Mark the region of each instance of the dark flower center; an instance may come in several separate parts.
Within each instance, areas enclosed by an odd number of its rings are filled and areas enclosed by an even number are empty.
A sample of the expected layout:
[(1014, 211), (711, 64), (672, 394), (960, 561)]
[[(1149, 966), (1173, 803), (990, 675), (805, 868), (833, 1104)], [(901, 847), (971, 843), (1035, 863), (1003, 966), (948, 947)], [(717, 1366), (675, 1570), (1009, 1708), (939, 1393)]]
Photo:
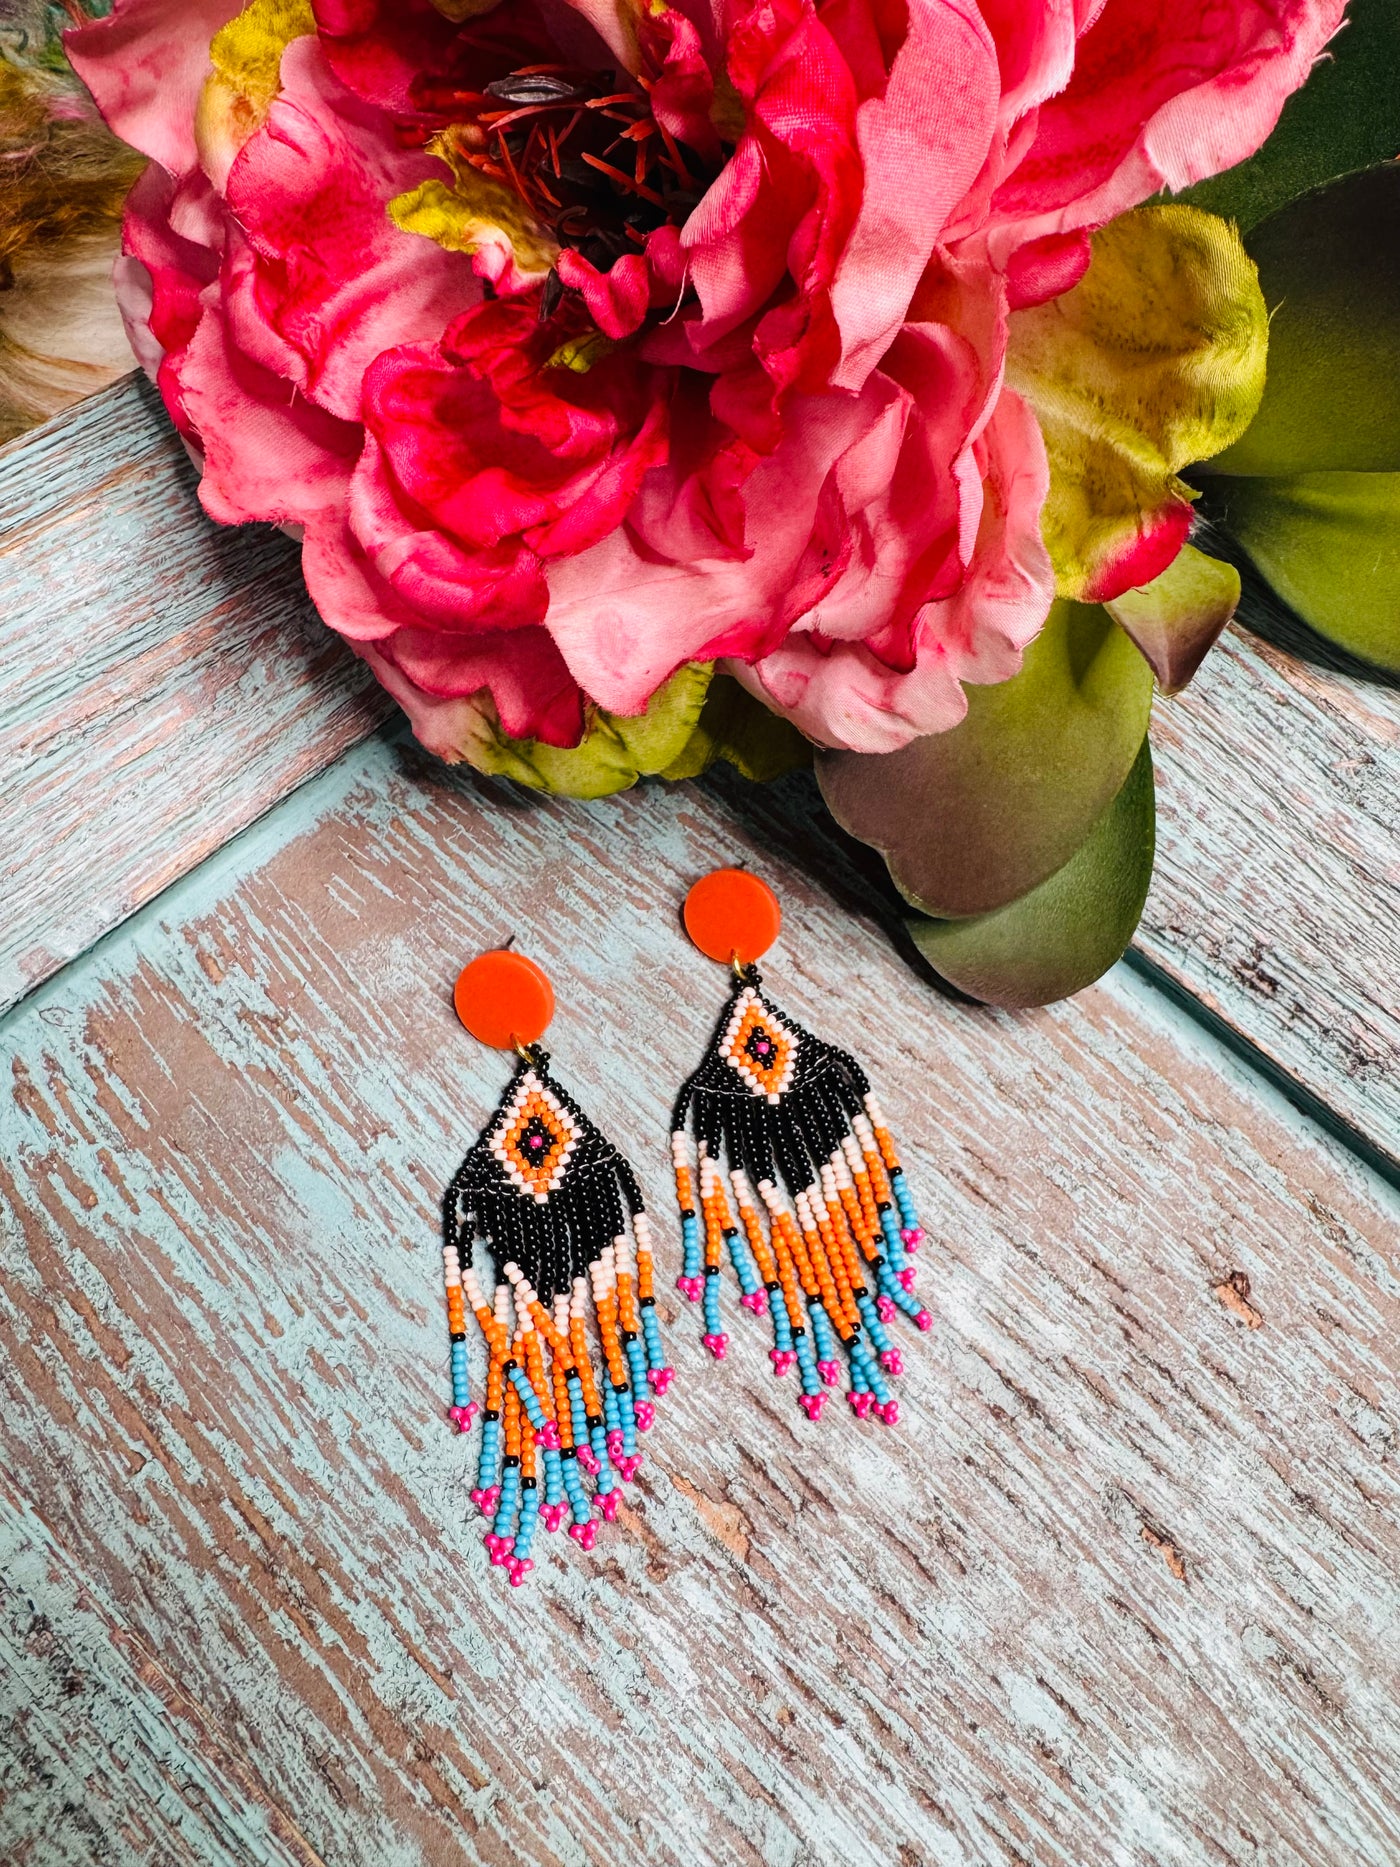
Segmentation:
[[(513, 190), (562, 247), (575, 248), (600, 271), (607, 271), (623, 253), (643, 250), (649, 233), (667, 222), (682, 226), (721, 167), (680, 143), (652, 114), (644, 82), (610, 70), (594, 71), (563, 63), (521, 61), (496, 77), (511, 55), (483, 21), (465, 29), (457, 44), (457, 70), (470, 70), (470, 78), (426, 80), (416, 86), (416, 103), (449, 120), (445, 132), (458, 159)], [(552, 273), (542, 294), (541, 317), (549, 317), (565, 288)]]

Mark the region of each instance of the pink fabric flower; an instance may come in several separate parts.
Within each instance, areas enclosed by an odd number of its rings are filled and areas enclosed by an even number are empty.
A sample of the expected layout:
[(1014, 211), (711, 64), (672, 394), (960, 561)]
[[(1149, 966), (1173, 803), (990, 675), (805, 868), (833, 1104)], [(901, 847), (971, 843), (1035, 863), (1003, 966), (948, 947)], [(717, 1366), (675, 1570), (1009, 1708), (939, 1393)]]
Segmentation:
[[(965, 682), (1007, 678), (1046, 616), (1054, 585), (1038, 522), (1048, 475), (1037, 421), (1002, 380), (1009, 317), (1072, 287), (1088, 262), (1088, 231), (1163, 188), (1178, 189), (1253, 152), (1341, 19), (1342, 0), (692, 0), (667, 8), (615, 0), (508, 0), (457, 25), (426, 0), (315, 0), (267, 98), (235, 96), (210, 40), (239, 12), (234, 0), (118, 0), (112, 17), (68, 35), (70, 55), (115, 130), (154, 159), (130, 202), (121, 288), (136, 346), (203, 467), (202, 500), (217, 520), (295, 526), (320, 613), (373, 663), (434, 750), (459, 755), (468, 698), (488, 690), (506, 732), (567, 746), (582, 732), (587, 701), (630, 715), (684, 662), (718, 660), (820, 743), (881, 751), (957, 723)], [(295, 9), (259, 2), (242, 19), (266, 34)]]

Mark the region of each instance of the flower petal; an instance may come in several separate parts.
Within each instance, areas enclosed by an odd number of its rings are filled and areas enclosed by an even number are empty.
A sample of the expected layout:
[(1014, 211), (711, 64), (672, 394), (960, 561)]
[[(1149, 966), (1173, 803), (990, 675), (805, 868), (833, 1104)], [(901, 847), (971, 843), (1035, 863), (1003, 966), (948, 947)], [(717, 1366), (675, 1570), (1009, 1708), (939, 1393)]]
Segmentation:
[(157, 161), (178, 178), (193, 169), (198, 161), (194, 126), (199, 101), (210, 67), (209, 48), (215, 34), (240, 11), (241, 0), (118, 0), (110, 16), (64, 34), (64, 45), (71, 63), (92, 94), (108, 124), (121, 139)]
[(578, 746), (559, 748), (534, 740), (513, 739), (502, 732), (489, 699), (476, 697), (471, 727), (461, 746), (461, 755), (478, 771), (511, 778), (530, 787), (574, 798), (595, 798), (613, 794), (670, 765), (682, 752), (696, 729), (712, 674), (708, 664), (687, 664), (656, 691), (643, 714), (629, 718), (594, 709)]
[(1003, 230), (997, 248), (1047, 233), (1100, 225), (1163, 189), (1178, 190), (1239, 163), (1263, 144), (1284, 106), (1343, 19), (1346, 0), (1173, 0), (1105, 0), (1080, 40), (1069, 85), (1039, 108), (1032, 145), (992, 199), (992, 222)]
[(970, 187), (986, 160), (997, 121), (1000, 87), (995, 47), (975, 6), (954, 0), (909, 0), (907, 31), (880, 94), (859, 104), (858, 140), (867, 182), (857, 223), (842, 257), (831, 296), (843, 350), (832, 380), (839, 388), (858, 389), (877, 364), (897, 330), (951, 212)]
[(1268, 323), (1255, 270), (1233, 229), (1198, 210), (1174, 205), (1139, 209), (1094, 235), (1094, 262), (1076, 288), (1046, 305), (1012, 314), (1007, 377), (1037, 410), (1051, 463), (1050, 491), (1042, 520), (1061, 595), (1101, 601), (1152, 581), (1175, 557), (1190, 529), (1192, 492), (1177, 476), (1185, 466), (1214, 454), (1245, 431), (1263, 392)]

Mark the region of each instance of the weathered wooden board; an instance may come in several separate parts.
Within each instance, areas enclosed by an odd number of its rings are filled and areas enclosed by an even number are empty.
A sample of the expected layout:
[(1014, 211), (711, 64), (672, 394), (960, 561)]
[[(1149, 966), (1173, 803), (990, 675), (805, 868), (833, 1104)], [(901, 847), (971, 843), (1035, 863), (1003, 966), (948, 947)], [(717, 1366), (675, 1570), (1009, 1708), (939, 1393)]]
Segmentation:
[[(365, 733), (385, 712), (353, 661), (308, 612), (291, 544), (263, 530), (233, 536), (206, 523), (193, 496), (193, 477), (151, 391), (133, 379), (0, 452), (0, 573), (9, 597), (0, 616), (0, 761), (8, 795), (1, 865), (8, 900), (0, 925), (0, 1005), (19, 996)], [(1394, 1161), (1400, 1154), (1400, 695), (1316, 671), (1232, 631), (1183, 698), (1157, 707), (1160, 822), (1157, 876), (1139, 948), (1302, 1089), (1329, 1106)]]
[(1400, 692), (1312, 666), (1232, 629), (1211, 654), (1185, 695), (1156, 705), (1152, 735), (1158, 775), (1158, 861), (1137, 944), (1140, 951), (1259, 1050), (1276, 1068), (1366, 1137), (1400, 1174)]
[[(0, 1122), (6, 1358), (0, 1370), (0, 1457), (107, 1617), (158, 1660), (262, 1798), (326, 1861), (388, 1867), (484, 1862), (1030, 1863), (1038, 1867), (1390, 1867), (1400, 1854), (1395, 1377), (1400, 1340), (1397, 1197), (1132, 976), (1119, 972), (1068, 1006), (1012, 1018), (946, 1002), (914, 983), (873, 926), (834, 901), (849, 880), (795, 787), (645, 789), (594, 807), (525, 800), (373, 739), (32, 997), (1, 1027), (11, 1072)], [(731, 1359), (710, 1363), (690, 1307), (668, 1330), (680, 1376), (651, 1436), (634, 1510), (587, 1555), (548, 1538), (529, 1588), (513, 1593), (488, 1565), (466, 1494), (474, 1448), (445, 1425), (446, 1344), (437, 1291), (436, 1200), (508, 1071), (454, 1025), (447, 988), (462, 958), (515, 930), (557, 979), (556, 1068), (628, 1151), (664, 1215), (668, 1104), (706, 1037), (723, 981), (686, 948), (675, 912), (687, 881), (720, 858), (761, 864), (789, 908), (769, 985), (792, 1012), (869, 1060), (901, 1135), (932, 1235), (923, 1280), (938, 1332), (908, 1343), (904, 1423), (894, 1433), (839, 1416), (811, 1426), (767, 1370), (763, 1329), (727, 1295)], [(64, 1858), (24, 1834), (33, 1867)], [(145, 1858), (117, 1834), (113, 1867)]]
[(5, 800), (0, 838), (0, 1005), (9, 1004), (365, 734), (390, 711), (371, 678), (315, 616), (299, 583), (296, 546), (269, 528), (222, 532), (206, 520), (195, 496), (195, 475), (145, 379), (129, 378), (0, 451), (0, 762)]
[(152, 1864), (197, 1861), (205, 1867), (320, 1867), (281, 1811), (269, 1808), (251, 1772), (229, 1750), (153, 1654), (97, 1606), (92, 1591), (32, 1508), (0, 1478), (0, 1791), (0, 1842), (7, 1867), (94, 1867), (94, 1863), (135, 1858)]

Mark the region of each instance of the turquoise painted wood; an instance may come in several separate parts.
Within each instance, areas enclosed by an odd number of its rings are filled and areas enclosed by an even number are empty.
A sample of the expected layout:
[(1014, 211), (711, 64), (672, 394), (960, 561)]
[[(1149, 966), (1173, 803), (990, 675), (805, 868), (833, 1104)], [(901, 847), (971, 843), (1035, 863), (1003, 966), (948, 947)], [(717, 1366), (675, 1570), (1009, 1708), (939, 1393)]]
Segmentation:
[[(151, 1654), (181, 1696), (146, 1748), (209, 1803), (201, 1833), (154, 1777), (128, 1769), (118, 1704), (33, 1717), (50, 1749), (114, 1761), (64, 1781), (66, 1831), (34, 1785), (0, 1805), (0, 1836), (32, 1867), (68, 1861), (93, 1822), (115, 1867), (151, 1858), (135, 1820), (161, 1821), (166, 1856), (438, 1867), (474, 1861), (704, 1863), (1225, 1863), (1229, 1867), (1387, 1867), (1400, 1855), (1395, 1417), (1398, 1197), (1146, 985), (1122, 970), (1069, 1005), (1013, 1018), (951, 1003), (920, 987), (850, 900), (855, 882), (801, 785), (648, 787), (600, 805), (566, 806), (432, 767), (409, 746), (372, 738), (30, 996), (0, 1027), (9, 1073), (0, 1118), (2, 1460), (27, 1511), (0, 1522), (5, 1574), (22, 1558), (36, 1607), (112, 1672), (112, 1655)], [(811, 1426), (767, 1368), (762, 1327), (725, 1297), (732, 1357), (711, 1363), (688, 1305), (666, 1302), (679, 1383), (662, 1406), (633, 1505), (590, 1556), (552, 1540), (528, 1589), (513, 1593), (487, 1562), (466, 1493), (473, 1447), (449, 1431), (436, 1243), (437, 1195), (507, 1073), (454, 1024), (447, 991), (463, 957), (514, 932), (559, 985), (554, 1062), (584, 1104), (634, 1155), (674, 1274), (664, 1137), (672, 1091), (706, 1039), (723, 980), (685, 946), (675, 913), (688, 881), (720, 858), (761, 866), (789, 911), (768, 983), (794, 1014), (868, 1059), (902, 1139), (932, 1235), (922, 1280), (938, 1329), (906, 1344), (905, 1422), (892, 1433), (839, 1416)], [(58, 1578), (38, 1576), (35, 1518)]]
[(228, 1747), (156, 1655), (103, 1609), (100, 1599), (31, 1505), (4, 1483), (0, 1495), (0, 1832), (7, 1863), (79, 1867), (116, 1859), (200, 1862), (203, 1867), (309, 1867), (318, 1857), (267, 1799), (247, 1767)]
[(145, 378), (129, 378), (0, 451), (0, 771), (5, 803), (0, 829), (0, 1007), (11, 1003), (370, 731), (390, 711), (386, 700), (353, 656), (321, 626), (299, 584), (297, 547), (267, 527), (221, 531), (206, 520), (196, 498), (197, 478)]

